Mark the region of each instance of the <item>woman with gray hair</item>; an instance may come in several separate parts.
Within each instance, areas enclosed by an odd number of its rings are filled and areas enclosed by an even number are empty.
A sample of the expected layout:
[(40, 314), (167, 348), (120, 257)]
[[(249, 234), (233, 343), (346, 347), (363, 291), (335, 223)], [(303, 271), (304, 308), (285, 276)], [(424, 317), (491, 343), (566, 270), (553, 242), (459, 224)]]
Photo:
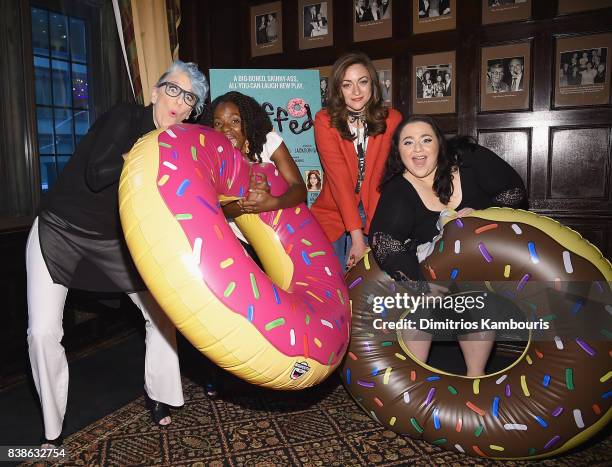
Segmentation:
[(120, 104), (100, 116), (81, 141), (53, 187), (43, 200), (29, 235), (26, 248), (27, 292), (29, 318), (27, 336), (33, 379), (41, 402), (44, 424), (43, 447), (60, 445), (68, 391), (68, 367), (64, 349), (61, 343), (63, 333), (62, 318), (68, 288), (102, 292), (124, 291), (141, 311), (145, 319), (146, 343), (144, 384), (145, 398), (154, 422), (163, 426), (171, 423), (169, 405), (178, 406), (184, 404), (176, 345), (176, 330), (146, 288), (135, 267), (126, 246), (120, 224), (118, 206), (118, 184), (125, 155), (140, 137), (157, 128), (166, 128), (201, 113), (209, 87), (206, 79), (195, 64), (175, 61), (161, 77), (151, 92), (151, 105), (144, 107), (134, 104)]

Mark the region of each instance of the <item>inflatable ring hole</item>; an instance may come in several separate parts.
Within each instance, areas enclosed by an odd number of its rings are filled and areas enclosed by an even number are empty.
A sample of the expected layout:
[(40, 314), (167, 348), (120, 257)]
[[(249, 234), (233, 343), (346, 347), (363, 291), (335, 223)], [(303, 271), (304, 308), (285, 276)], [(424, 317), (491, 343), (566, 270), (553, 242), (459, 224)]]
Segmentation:
[[(438, 371), (458, 375), (465, 375), (467, 370), (463, 359), (461, 350), (458, 342), (435, 342), (432, 346), (427, 364)], [(516, 344), (511, 348), (500, 346), (501, 343), (495, 342), (487, 363), (484, 377), (496, 374), (501, 374), (507, 371), (520, 359), (520, 356), (524, 351), (528, 342), (523, 342)]]
[(278, 236), (270, 226), (259, 221), (259, 217), (255, 214), (245, 214), (235, 219), (237, 225), (257, 255), (263, 267), (263, 270), (276, 286), (285, 291), (288, 289), (292, 281), (294, 269), (294, 265), (291, 259), (278, 240)]
[[(406, 356), (423, 368), (435, 373), (462, 378), (474, 379), (465, 375), (466, 367), (458, 340), (436, 341), (432, 342), (427, 362), (422, 362), (411, 352), (406, 343), (405, 338), (411, 331), (396, 330), (398, 343)], [(496, 377), (506, 372), (519, 363), (526, 355), (530, 347), (533, 338), (530, 330), (525, 340), (512, 340), (496, 341), (487, 362), (486, 373), (478, 378)], [(399, 316), (401, 321), (411, 312), (407, 310)]]

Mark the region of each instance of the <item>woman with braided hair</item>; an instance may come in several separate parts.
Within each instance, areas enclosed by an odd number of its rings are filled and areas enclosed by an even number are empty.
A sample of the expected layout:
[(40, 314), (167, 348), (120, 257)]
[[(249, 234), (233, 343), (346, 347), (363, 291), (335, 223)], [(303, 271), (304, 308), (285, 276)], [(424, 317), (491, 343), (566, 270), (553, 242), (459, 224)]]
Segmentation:
[[(269, 117), (256, 100), (239, 92), (231, 91), (214, 99), (208, 109), (206, 109), (200, 123), (207, 125), (224, 134), (230, 141), (246, 158), (255, 163), (273, 163), (289, 186), (285, 193), (277, 197), (271, 195), (266, 176), (260, 173), (254, 173), (251, 177), (248, 197), (224, 205), (223, 210), (234, 232), (252, 258), (262, 267), (255, 252), (232, 219), (246, 213), (257, 213), (277, 210), (295, 206), (306, 200), (306, 188), (298, 168), (288, 150), (280, 135), (274, 132)], [(206, 385), (206, 393), (212, 397), (216, 396), (220, 381), (213, 370), (211, 380)]]
[[(246, 213), (257, 213), (271, 211), (295, 206), (306, 200), (306, 189), (298, 168), (281, 137), (273, 131), (269, 117), (256, 100), (239, 92), (231, 91), (215, 99), (212, 103), (203, 123), (224, 134), (237, 149), (249, 160), (256, 163), (268, 162), (275, 165), (288, 185), (287, 191), (279, 197), (272, 196), (269, 191), (268, 183), (263, 174), (253, 174), (248, 198), (224, 205), (224, 211), (227, 217), (234, 218)], [(233, 225), (234, 230), (239, 238), (243, 239), (242, 234), (238, 234), (239, 230)]]

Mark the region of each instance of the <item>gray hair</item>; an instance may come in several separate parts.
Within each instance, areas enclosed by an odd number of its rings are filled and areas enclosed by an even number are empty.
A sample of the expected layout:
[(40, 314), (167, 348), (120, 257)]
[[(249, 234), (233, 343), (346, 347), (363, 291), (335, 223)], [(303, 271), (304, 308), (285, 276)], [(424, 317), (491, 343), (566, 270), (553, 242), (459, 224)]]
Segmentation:
[(191, 62), (186, 63), (180, 60), (175, 60), (165, 72), (161, 76), (155, 86), (158, 87), (167, 77), (169, 75), (176, 72), (181, 72), (187, 75), (191, 82), (192, 88), (192, 92), (198, 97), (198, 101), (194, 107), (195, 113), (195, 117), (199, 116), (202, 112), (204, 107), (204, 102), (208, 94), (209, 86), (207, 79), (195, 63)]

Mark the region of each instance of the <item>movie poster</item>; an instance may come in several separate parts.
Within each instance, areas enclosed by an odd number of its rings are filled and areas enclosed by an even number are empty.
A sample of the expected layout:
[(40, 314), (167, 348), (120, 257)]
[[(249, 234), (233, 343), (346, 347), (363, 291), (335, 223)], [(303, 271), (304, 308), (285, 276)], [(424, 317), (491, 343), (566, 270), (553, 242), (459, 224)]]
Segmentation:
[(318, 70), (229, 69), (210, 69), (211, 100), (229, 91), (237, 91), (250, 96), (257, 100), (270, 117), (274, 130), (281, 136), (299, 168), (308, 189), (307, 203), (309, 208), (316, 199), (324, 182), (323, 173), (316, 148), (314, 137), (314, 116), (321, 108), (321, 100)]

